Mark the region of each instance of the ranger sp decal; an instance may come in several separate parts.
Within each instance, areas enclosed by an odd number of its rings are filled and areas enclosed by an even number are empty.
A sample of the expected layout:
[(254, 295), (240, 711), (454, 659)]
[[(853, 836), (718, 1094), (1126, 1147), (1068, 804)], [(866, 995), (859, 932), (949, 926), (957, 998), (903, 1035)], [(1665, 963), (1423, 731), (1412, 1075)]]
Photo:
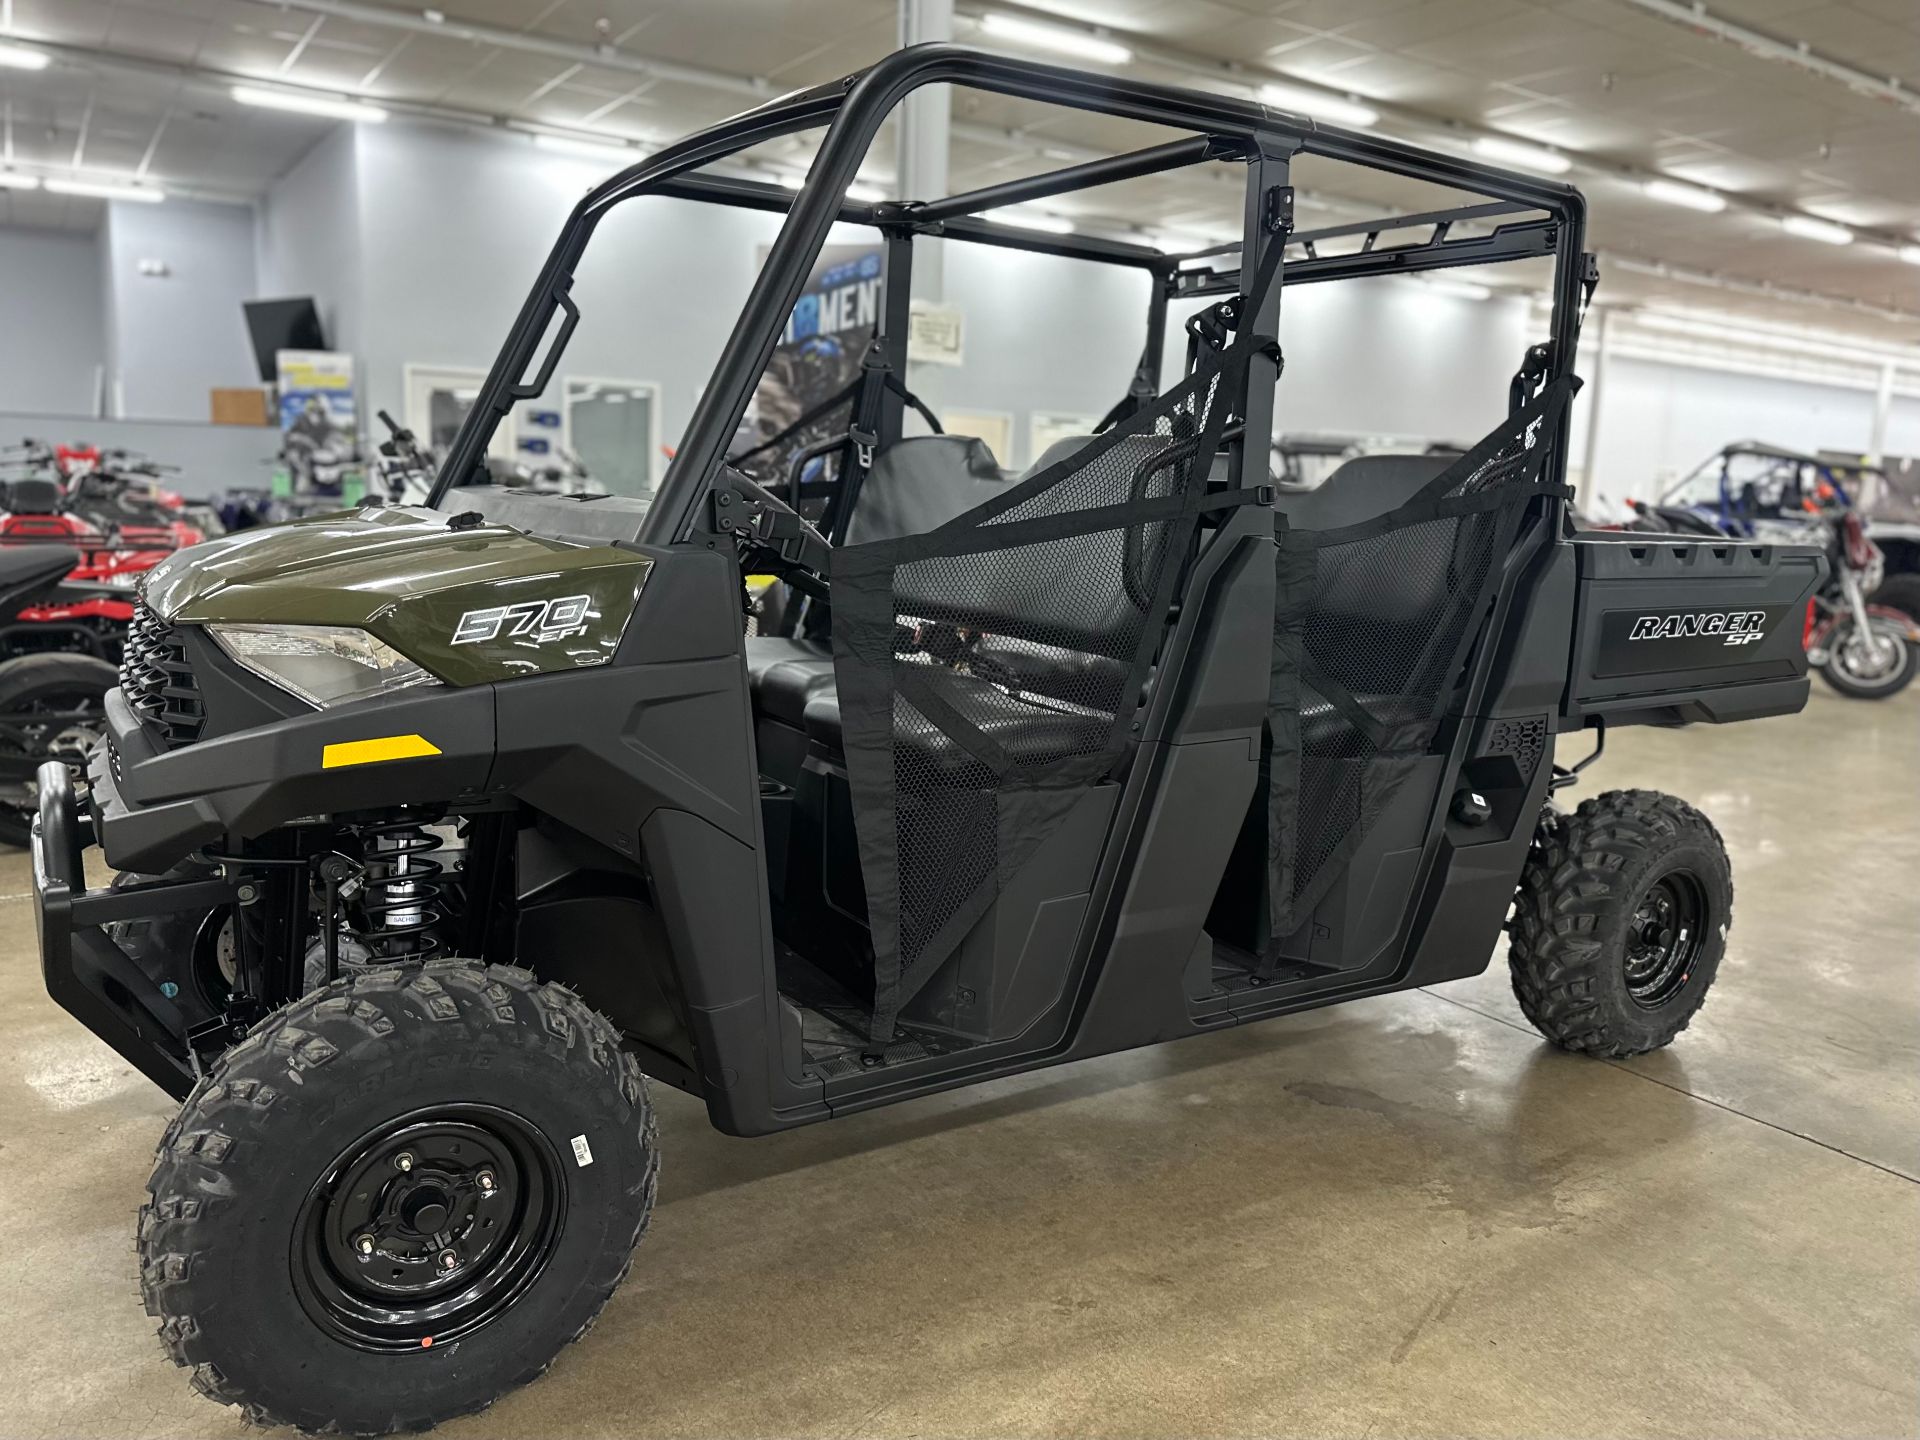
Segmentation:
[(1720, 636), (1726, 646), (1741, 646), (1762, 640), (1766, 635), (1764, 611), (1725, 611), (1721, 612), (1685, 612), (1666, 614), (1641, 615), (1635, 620), (1627, 638), (1631, 641)]
[(454, 645), (476, 644), (504, 637), (539, 645), (584, 633), (589, 619), (598, 617), (589, 595), (574, 595), (547, 600), (529, 601), (468, 611), (460, 616), (450, 643)]

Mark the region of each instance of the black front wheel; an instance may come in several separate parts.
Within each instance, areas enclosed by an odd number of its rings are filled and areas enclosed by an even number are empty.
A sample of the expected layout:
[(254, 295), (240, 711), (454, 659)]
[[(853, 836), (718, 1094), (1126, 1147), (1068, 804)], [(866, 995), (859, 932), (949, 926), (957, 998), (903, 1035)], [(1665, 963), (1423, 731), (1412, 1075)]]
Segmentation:
[(196, 1088), (163, 1141), (138, 1229), (143, 1296), (172, 1358), (193, 1370), (196, 1389), (259, 1422), (366, 1435), (418, 1429), (476, 1410), (543, 1372), (559, 1350), (591, 1324), (626, 1273), (654, 1203), (658, 1145), (644, 1080), (609, 1025), (569, 991), (513, 968), (436, 960), (373, 968), (336, 981), (279, 1010), (224, 1056)]
[(0, 661), (0, 843), (26, 847), (38, 802), (37, 769), (48, 759), (59, 759), (77, 771), (83, 770), (88, 753), (104, 732), (104, 700), (117, 681), (117, 670), (111, 663), (91, 655), (50, 652)]
[(1651, 791), (1612, 791), (1583, 802), (1573, 814), (1547, 817), (1523, 872), (1510, 929), (1509, 965), (1516, 998), (1529, 1021), (1560, 1048), (1608, 1057), (1635, 1055), (1666, 1045), (1686, 1028), (1706, 997), (1724, 951), (1734, 898), (1730, 865), (1721, 837), (1701, 813), (1673, 796)]

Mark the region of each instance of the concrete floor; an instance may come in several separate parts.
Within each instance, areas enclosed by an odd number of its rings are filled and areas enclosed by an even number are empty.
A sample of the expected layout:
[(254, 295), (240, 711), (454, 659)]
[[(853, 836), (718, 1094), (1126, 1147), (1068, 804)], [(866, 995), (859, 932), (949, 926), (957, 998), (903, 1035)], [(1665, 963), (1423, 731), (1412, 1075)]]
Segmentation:
[[(1920, 690), (1883, 705), (1841, 702), (1817, 684), (1809, 711), (1795, 719), (1688, 733), (1622, 732), (1597, 773), (1605, 786), (1652, 785), (1690, 797), (1716, 819), (1735, 855), (1739, 915), (1714, 996), (1676, 1047), (1624, 1065), (1552, 1053), (1519, 1018), (1499, 963), (1485, 977), (1030, 1076), (760, 1141), (722, 1139), (684, 1096), (657, 1090), (666, 1162), (659, 1211), (633, 1276), (593, 1332), (540, 1383), (443, 1435), (1416, 1435), (1895, 1436), (1920, 1426), (1920, 883)], [(0, 1351), (11, 1358), (0, 1398), (0, 1434), (177, 1436), (239, 1433), (238, 1419), (197, 1399), (160, 1353), (135, 1295), (131, 1220), (168, 1103), (44, 998), (33, 959), (25, 862), (0, 855), (0, 1136)]]

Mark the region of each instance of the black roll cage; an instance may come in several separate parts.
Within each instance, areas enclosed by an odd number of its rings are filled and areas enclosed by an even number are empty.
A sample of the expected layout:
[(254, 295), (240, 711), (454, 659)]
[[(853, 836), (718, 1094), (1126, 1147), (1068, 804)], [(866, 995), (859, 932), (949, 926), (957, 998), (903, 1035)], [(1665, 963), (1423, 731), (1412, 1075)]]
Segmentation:
[[(581, 314), (570, 296), (575, 268), (602, 215), (622, 201), (646, 192), (787, 214), (634, 540), (668, 545), (686, 537), (833, 223), (873, 225), (886, 239), (889, 282), (880, 335), (898, 375), (905, 371), (907, 266), (916, 234), (1140, 268), (1153, 277), (1143, 371), (1155, 383), (1170, 299), (1244, 293), (1268, 244), (1284, 243), (1282, 285), (1552, 256), (1555, 260), (1549, 343), (1528, 356), (1514, 393), (1556, 380), (1572, 368), (1593, 261), (1583, 253), (1585, 201), (1574, 187), (1318, 122), (1236, 97), (1084, 72), (945, 44), (905, 48), (846, 78), (778, 98), (668, 146), (596, 186), (571, 211), (437, 476), (428, 504), (479, 469), (494, 430), (516, 402), (541, 395)], [(1189, 137), (933, 201), (852, 202), (844, 197), (884, 118), (914, 89), (939, 82), (1197, 132)], [(1020, 230), (976, 218), (978, 212), (1216, 159), (1245, 159), (1250, 171), (1242, 241), (1184, 256), (1101, 237)], [(1315, 155), (1487, 196), (1490, 203), (1294, 233), (1288, 168), (1296, 154)], [(825, 125), (827, 131), (801, 190), (697, 172), (754, 144)], [(1249, 412), (1241, 452), (1264, 455), (1271, 431), (1271, 395)], [(1480, 235), (1454, 236), (1456, 226), (1533, 213)], [(1562, 412), (1552, 464), (1563, 472), (1568, 418)], [(1382, 247), (1383, 235), (1425, 228), (1426, 237)], [(1357, 249), (1322, 255), (1323, 243), (1364, 236)]]

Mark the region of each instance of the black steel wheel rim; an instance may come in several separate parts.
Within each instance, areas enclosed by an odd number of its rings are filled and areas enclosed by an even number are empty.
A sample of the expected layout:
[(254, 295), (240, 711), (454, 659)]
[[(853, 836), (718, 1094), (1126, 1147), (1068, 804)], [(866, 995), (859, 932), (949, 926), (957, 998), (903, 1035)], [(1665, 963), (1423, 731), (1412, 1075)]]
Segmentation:
[(534, 1283), (558, 1244), (566, 1212), (565, 1174), (554, 1146), (534, 1125), (510, 1111), (487, 1105), (459, 1104), (425, 1108), (381, 1125), (341, 1152), (311, 1187), (295, 1221), (291, 1257), (294, 1288), (304, 1311), (326, 1332), (358, 1349), (378, 1351), (416, 1350), (459, 1338), (494, 1320)]
[(1691, 870), (1675, 869), (1659, 876), (1644, 891), (1629, 923), (1624, 963), (1627, 991), (1634, 1004), (1652, 1011), (1672, 1001), (1687, 985), (1705, 942), (1709, 918), (1705, 890)]

